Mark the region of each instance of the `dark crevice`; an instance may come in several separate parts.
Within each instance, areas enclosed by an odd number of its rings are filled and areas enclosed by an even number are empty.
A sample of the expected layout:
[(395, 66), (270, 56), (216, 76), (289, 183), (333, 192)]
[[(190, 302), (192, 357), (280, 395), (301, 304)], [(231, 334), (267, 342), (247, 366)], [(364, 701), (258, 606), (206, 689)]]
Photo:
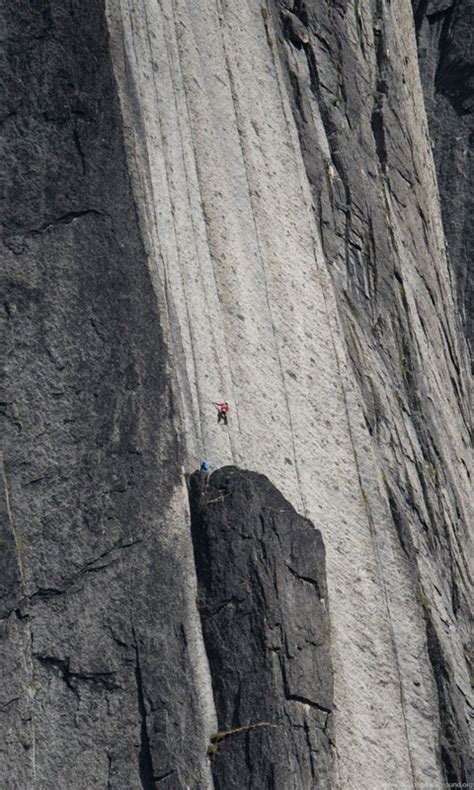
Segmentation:
[(30, 601), (34, 601), (36, 599), (46, 599), (62, 595), (67, 591), (55, 588), (39, 588), (36, 592), (32, 594), (29, 598)]
[(78, 129), (77, 120), (73, 132), (73, 138), (75, 146), (81, 162), (82, 174), (85, 175), (86, 173), (86, 166), (84, 153), (81, 144)]
[(170, 770), (163, 774), (154, 778), (155, 783), (159, 783), (163, 781), (173, 775), (175, 772), (174, 770)]
[(414, 16), (415, 26), (417, 38), (424, 19), (426, 14), (426, 11), (428, 7), (430, 0), (418, 0), (418, 4), (414, 11)]
[(308, 14), (304, 0), (295, 0), (293, 10), (292, 8), (292, 13), (302, 22), (305, 27), (308, 27), (309, 23), (309, 18)]
[(5, 235), (4, 242), (7, 243), (12, 236), (18, 239), (29, 236), (34, 237), (40, 235), (51, 228), (60, 225), (70, 224), (75, 220), (86, 216), (109, 217), (109, 215), (96, 209), (84, 209), (86, 210), (72, 211), (58, 217), (49, 220), (45, 222), (40, 226), (35, 228), (23, 228), (19, 227), (16, 231), (12, 227)]
[(451, 582), (450, 587), (451, 599), (451, 603), (454, 616), (457, 617), (458, 613), (460, 609), (460, 596), (458, 584), (456, 582), (454, 571), (453, 567), (451, 567)]
[(400, 510), (391, 491), (388, 491), (388, 499), (393, 522), (394, 523), (400, 544), (404, 552), (409, 559), (413, 559), (414, 553), (410, 533)]
[(303, 696), (294, 694), (287, 694), (286, 699), (290, 701), (296, 702), (307, 705), (317, 710), (329, 715), (333, 712), (330, 708), (323, 706)]
[(289, 74), (291, 85), (292, 85), (294, 101), (303, 122), (306, 123), (306, 118), (304, 110), (301, 92), (298, 78), (296, 74), (292, 71), (290, 71)]
[(384, 103), (388, 90), (387, 82), (384, 78), (384, 74), (386, 61), (385, 34), (383, 16), (383, 4), (377, 0), (373, 27), (374, 43), (376, 52), (377, 74), (377, 81), (372, 114), (371, 119), (371, 124), (377, 155), (379, 160), (382, 173), (386, 173), (387, 165), (387, 149), (384, 120)]
[(449, 783), (467, 783), (467, 774), (463, 755), (467, 752), (461, 742), (462, 738), (456, 714), (456, 707), (451, 699), (450, 686), (450, 672), (433, 622), (430, 613), (426, 612), (426, 626), (427, 648), (437, 690), (440, 725), (440, 747), (442, 767), (445, 781)]
[(315, 579), (301, 575), (289, 565), (287, 564), (288, 569), (294, 577), (303, 582), (309, 584), (314, 587), (317, 593), (319, 598), (321, 598), (319, 584)]
[(314, 757), (313, 752), (314, 750), (312, 745), (310, 728), (309, 727), (308, 722), (305, 718), (303, 726), (306, 741), (306, 745), (308, 752), (311, 756), (311, 768), (312, 776), (315, 777), (315, 772)]
[(373, 134), (377, 155), (381, 166), (382, 172), (386, 172), (387, 162), (387, 151), (385, 135), (384, 123), (382, 105), (382, 98), (377, 97), (374, 103), (374, 107), (371, 118), (371, 126)]
[(139, 772), (143, 790), (154, 790), (155, 786), (152, 757), (147, 727), (147, 718), (145, 702), (145, 697), (140, 662), (138, 645), (135, 638), (135, 652), (136, 656), (135, 673), (137, 692), (138, 708), (140, 719), (140, 740), (139, 763)]

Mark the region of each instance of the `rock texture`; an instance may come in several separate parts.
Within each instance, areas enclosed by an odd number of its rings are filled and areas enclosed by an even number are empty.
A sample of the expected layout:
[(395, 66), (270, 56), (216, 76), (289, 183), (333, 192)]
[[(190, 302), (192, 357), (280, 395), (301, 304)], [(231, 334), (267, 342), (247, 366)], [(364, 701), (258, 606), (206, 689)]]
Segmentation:
[[(463, 70), (464, 5), (435, 3), (370, 0), (252, 0), (238, 6), (229, 0), (70, 0), (6, 0), (3, 11), (4, 98), (0, 131), (6, 190), (2, 214), (3, 300), (8, 342), (5, 371), (1, 563), (3, 713), (0, 746), (0, 783), (9, 789), (208, 788), (228, 780), (229, 760), (250, 776), (261, 764), (242, 764), (240, 740), (265, 747), (281, 771), (273, 730), (223, 739), (209, 761), (209, 739), (221, 727), (232, 727), (233, 694), (215, 704), (216, 671), (203, 639), (185, 477), (206, 456), (213, 468), (236, 465), (267, 475), (291, 505), (320, 529), (326, 549), (334, 696), (330, 759), (315, 708), (304, 712), (321, 757), (314, 770), (296, 732), (298, 706), (287, 699), (285, 682), (262, 667), (262, 684), (273, 683), (275, 712), (289, 719), (279, 749), (293, 743), (307, 772), (339, 789), (435, 786), (468, 780), (469, 669), (472, 501), (468, 359), (456, 292), (468, 299), (466, 258), (470, 240), (461, 215), (468, 203), (465, 135), (468, 119), (465, 92), (452, 79)], [(274, 600), (263, 548), (259, 543), (262, 600)], [(243, 548), (228, 589), (236, 589), (253, 559)], [(263, 519), (276, 563), (276, 536), (285, 537), (285, 523)], [(229, 427), (217, 426), (212, 400), (230, 400)], [(303, 628), (289, 602), (280, 600), (281, 615)], [(420, 77), (418, 50), (432, 132), (430, 138)], [(303, 697), (327, 707), (312, 685)], [(267, 482), (253, 500), (270, 496)], [(438, 185), (449, 247), (448, 261)]]
[[(468, 526), (471, 521), (467, 358), (445, 246), (436, 179), (418, 69), (415, 27), (410, 3), (329, 2), (249, 3), (235, 11), (233, 3), (142, 2), (132, 6), (112, 0), (107, 3), (112, 55), (125, 125), (126, 147), (141, 224), (173, 350), (184, 422), (185, 450), (191, 470), (204, 454), (215, 467), (234, 462), (268, 474), (289, 500), (319, 526), (326, 542), (335, 683), (338, 782), (341, 787), (440, 784), (450, 771), (440, 752), (446, 709), (459, 711), (450, 722), (449, 754), (465, 754), (469, 684), (464, 646), (469, 642)], [(427, 607), (447, 667), (445, 679), (453, 705), (445, 707), (427, 638)], [(217, 431), (210, 401), (223, 396), (231, 402), (230, 429)]]
[(210, 752), (215, 790), (281, 788), (326, 788), (332, 786), (331, 736), (333, 699), (329, 636), (329, 620), (323, 544), (320, 533), (306, 520), (300, 516), (265, 477), (226, 466), (211, 476), (196, 472), (190, 479), (191, 521), (198, 581), (198, 604), (212, 680), (219, 731), (211, 737)]
[(100, 3), (15, 3), (5, 4), (6, 117), (1, 128), (4, 172), (8, 173), (2, 216), (3, 308), (5, 312), (7, 350), (2, 405), (4, 414), (1, 548), (1, 693), (0, 786), (6, 790), (84, 790), (152, 787), (164, 774), (174, 778), (171, 787), (208, 787), (207, 741), (215, 720), (205, 701), (210, 685), (200, 676), (200, 634), (196, 632), (194, 567), (185, 489), (182, 483), (180, 445), (174, 427), (175, 412), (166, 348), (130, 189), (108, 50), (107, 28)]
[(450, 259), (457, 275), (460, 306), (466, 325), (467, 335), (472, 348), (474, 344), (474, 274), (472, 260), (474, 238), (471, 218), (474, 210), (473, 199), (472, 135), (474, 104), (474, 54), (472, 44), (472, 32), (474, 24), (474, 7), (468, 0), (414, 0), (414, 11), (417, 34), (420, 69), (437, 173), (443, 219)]
[[(464, 551), (469, 542), (466, 528), (472, 518), (468, 492), (470, 485), (469, 440), (466, 433), (460, 455), (466, 464), (465, 517), (459, 511), (457, 461), (449, 472), (443, 456), (448, 444), (439, 429), (440, 406), (432, 410), (432, 395), (438, 386), (422, 345), (433, 343), (432, 332), (441, 331), (446, 357), (448, 375), (466, 425), (470, 424), (466, 355), (461, 343), (460, 356), (451, 351), (461, 333), (453, 301), (453, 324), (447, 335), (442, 321), (438, 330), (426, 319), (452, 289), (450, 268), (444, 267), (444, 281), (437, 270), (434, 290), (432, 262), (443, 248), (438, 218), (428, 208), (437, 203), (436, 182), (422, 170), (428, 142), (417, 78), (417, 64), (408, 43), (412, 34), (408, 8), (389, 9), (378, 3), (370, 15), (362, 4), (335, 9), (328, 4), (295, 3), (295, 17), (314, 35), (297, 45), (283, 22), (284, 36), (293, 46), (284, 48), (301, 148), (319, 217), (323, 250), (331, 265), (348, 352), (362, 393), (364, 420), (378, 452), (392, 522), (426, 622), (428, 654), (436, 685), (440, 723), (440, 753), (445, 781), (467, 781), (468, 714), (458, 690), (469, 696), (465, 659), (470, 650), (469, 580), (459, 600), (458, 573), (452, 566), (465, 567)], [(399, 665), (410, 663), (413, 646), (402, 622), (409, 606), (400, 596), (400, 566), (387, 554), (384, 537), (378, 549), (388, 596), (388, 609)], [(447, 232), (450, 239), (449, 217), (457, 217), (457, 239), (463, 250), (472, 250), (472, 239), (458, 225), (469, 203), (468, 170), (463, 166), (459, 187), (445, 159), (443, 166), (452, 181), (441, 185), (441, 194), (457, 206), (449, 213)], [(412, 782), (418, 780), (417, 720), (418, 693), (404, 683), (405, 669), (401, 669), (402, 707), (407, 726)], [(466, 118), (462, 137), (451, 115), (444, 122), (445, 148), (459, 145), (466, 160)], [(455, 62), (468, 73), (468, 65), (460, 53), (469, 25), (457, 15), (461, 33), (460, 50), (453, 54), (453, 41), (441, 43), (442, 57)], [(445, 583), (445, 595), (454, 617), (451, 625), (434, 606), (431, 591), (440, 589), (436, 576)], [(459, 245), (458, 278), (469, 302), (469, 262)], [(454, 625), (462, 633), (454, 662), (465, 681), (454, 682), (450, 632)], [(364, 492), (371, 472), (354, 433)], [(452, 517), (444, 521), (446, 491), (453, 504)], [(465, 89), (465, 111), (469, 110), (469, 83)], [(428, 555), (434, 562), (428, 570), (424, 560)], [(434, 237), (439, 239), (437, 253), (433, 248)], [(403, 49), (396, 49), (405, 34)]]

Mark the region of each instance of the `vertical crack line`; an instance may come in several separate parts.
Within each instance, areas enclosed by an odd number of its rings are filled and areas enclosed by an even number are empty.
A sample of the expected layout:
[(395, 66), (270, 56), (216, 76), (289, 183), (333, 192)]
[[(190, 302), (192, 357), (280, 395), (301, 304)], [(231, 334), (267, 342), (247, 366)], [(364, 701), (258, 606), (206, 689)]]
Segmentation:
[[(202, 269), (195, 224), (192, 208), (191, 197), (189, 187), (190, 178), (188, 176), (189, 171), (187, 163), (180, 116), (176, 95), (176, 90), (173, 94), (179, 136), (181, 153), (186, 179), (187, 200), (188, 204), (190, 221), (193, 232), (193, 236), (194, 248), (199, 265), (199, 271), (202, 278)], [(188, 102), (185, 82), (180, 53), (174, 4), (171, 4), (171, 12), (173, 16), (174, 37), (176, 44), (176, 49), (180, 76), (186, 108), (187, 119), (191, 133), (190, 138), (192, 148), (201, 205), (204, 205), (199, 180), (197, 176), (197, 159), (192, 130), (192, 125)], [(223, 376), (219, 365), (219, 361), (216, 349), (218, 346), (213, 323), (211, 320), (210, 330), (213, 341), (212, 345), (216, 367), (219, 371), (220, 376), (221, 388), (224, 386)], [(169, 50), (168, 41), (166, 38), (165, 43), (165, 48), (170, 75), (173, 73), (173, 66)], [(208, 314), (210, 314), (210, 307), (207, 293), (207, 289), (203, 287), (204, 298)]]
[(379, 576), (379, 581), (384, 600), (390, 635), (390, 639), (395, 662), (400, 696), (400, 705), (403, 718), (406, 745), (414, 787), (416, 787), (415, 774), (410, 744), (406, 714), (406, 703), (395, 633), (389, 602), (389, 597), (385, 581), (383, 564), (378, 544), (377, 535), (369, 505), (362, 494), (363, 490), (362, 476), (357, 452), (352, 430), (349, 407), (340, 364), (339, 357), (329, 317), (324, 285), (322, 291), (328, 315), (328, 320), (333, 348), (340, 381), (349, 437), (353, 453), (363, 505), (366, 512), (371, 538)]
[[(141, 212), (135, 200), (138, 218), (143, 214), (140, 224), (149, 243), (147, 255), (153, 285), (153, 273), (157, 274), (158, 280), (163, 289), (164, 305), (161, 299), (161, 293), (157, 294), (158, 307), (164, 309), (169, 336), (176, 334), (180, 346), (178, 350), (184, 360), (185, 357), (181, 333), (177, 331), (173, 333), (173, 316), (178, 315), (173, 300), (173, 296), (163, 255), (157, 243), (159, 233), (153, 207), (156, 203), (155, 198), (155, 189), (151, 173), (151, 162), (148, 139), (149, 135), (144, 135), (145, 143), (136, 130), (136, 118), (130, 109), (130, 125), (133, 133), (134, 153), (136, 164), (135, 171), (138, 185), (145, 197), (141, 204)], [(131, 0), (123, 0), (127, 5), (127, 9), (123, 11), (123, 18), (130, 19), (130, 45), (128, 49), (123, 27), (123, 39), (124, 55), (127, 63), (131, 51), (136, 65), (138, 61), (135, 45), (136, 33), (134, 23), (134, 17), (131, 5)], [(178, 391), (178, 398), (181, 405), (182, 413), (185, 414), (183, 390), (184, 384), (180, 379), (180, 367), (178, 363), (176, 376)], [(137, 64), (135, 70), (137, 75), (136, 84), (134, 83), (137, 93), (137, 105), (141, 99), (140, 86), (140, 71)], [(191, 410), (191, 417), (194, 423), (195, 436), (200, 433), (195, 419), (194, 410)], [(139, 164), (141, 155), (146, 161), (148, 171)], [(143, 115), (141, 121), (144, 127), (145, 120)], [(188, 380), (184, 369), (184, 380)], [(161, 267), (157, 264), (161, 261)], [(151, 264), (156, 262), (155, 267)]]
[[(172, 12), (178, 62), (179, 66), (188, 123), (191, 132), (190, 137), (194, 161), (200, 204), (204, 207), (205, 203), (201, 187), (198, 162), (192, 127), (192, 118), (189, 106), (180, 48), (177, 31), (176, 15), (173, 2), (171, 8)], [(225, 379), (217, 351), (219, 347), (212, 319), (210, 326), (213, 343), (214, 360), (218, 371), (222, 390), (224, 389)], [(215, 292), (219, 310), (221, 310), (218, 286), (215, 269), (214, 259), (212, 254), (207, 224), (203, 218), (203, 224), (208, 246)], [(223, 334), (225, 353), (234, 403), (237, 405), (236, 392), (225, 329)], [(198, 260), (200, 273), (202, 278), (202, 270), (198, 247), (196, 241), (196, 233), (188, 185), (188, 201), (196, 253)], [(187, 176), (188, 170), (184, 149), (179, 112), (175, 97), (175, 104), (184, 168)], [(231, 436), (231, 431), (228, 431), (231, 456), (236, 460), (236, 455)], [(204, 296), (209, 316), (210, 308), (206, 287), (203, 287)], [(236, 407), (236, 414), (239, 436), (242, 434), (238, 410)], [(169, 54), (169, 48), (166, 47), (168, 62), (171, 73), (172, 66)], [(205, 443), (203, 439), (203, 448), (206, 453)], [(187, 186), (190, 179), (186, 179)], [(222, 392), (223, 397), (226, 393)]]
[[(371, 536), (371, 540), (376, 560), (386, 609), (392, 647), (399, 686), (401, 710), (404, 722), (405, 738), (411, 773), (413, 780), (413, 786), (415, 787), (415, 775), (408, 733), (408, 728), (405, 710), (406, 704), (399, 659), (396, 643), (395, 634), (390, 608), (388, 594), (383, 573), (383, 567), (372, 517), (367, 503), (364, 503)], [(344, 405), (349, 439), (351, 444), (360, 490), (363, 490), (361, 470), (353, 435), (348, 402), (338, 353), (331, 321), (324, 278), (317, 278), (321, 280), (321, 289), (328, 319), (328, 325), (340, 382), (340, 387)], [(273, 55), (282, 104), (289, 134), (292, 139), (289, 120), (286, 114), (282, 88), (279, 76), (278, 66)], [(317, 257), (318, 247), (315, 235), (312, 232), (314, 257), (315, 263), (317, 263)], [(304, 204), (306, 203), (303, 184), (299, 182)], [(341, 179), (344, 185), (345, 181)]]
[(140, 664), (139, 651), (134, 629), (132, 629), (134, 634), (136, 659), (135, 668), (135, 675), (137, 691), (138, 710), (140, 719), (140, 740), (139, 763), (139, 770), (140, 778), (143, 790), (154, 790), (155, 786), (152, 757), (147, 727), (147, 715), (146, 711), (144, 690)]
[[(195, 425), (196, 435), (203, 446), (202, 426), (203, 422), (202, 401), (198, 372), (198, 364), (192, 330), (192, 323), (188, 306), (188, 301), (186, 297), (185, 280), (179, 263), (180, 259), (178, 240), (174, 218), (174, 211), (171, 209), (173, 231), (178, 265), (178, 270), (183, 290), (187, 323), (188, 325), (194, 376), (196, 390), (198, 398), (198, 403), (197, 407), (199, 419), (199, 425), (194, 421)], [(161, 139), (163, 153), (165, 149), (163, 132), (160, 117), (159, 107), (160, 103), (155, 74), (152, 68), (153, 76), (153, 86), (155, 97), (155, 105), (157, 109), (157, 123), (159, 128)], [(152, 44), (149, 29), (147, 7), (147, 3), (142, 0), (143, 16), (150, 57), (151, 59), (152, 51)], [(166, 156), (163, 157), (164, 167), (164, 173), (167, 187), (170, 206), (171, 208), (171, 186)], [(167, 268), (164, 256), (161, 256), (165, 273)], [(194, 415), (194, 410), (192, 407), (192, 412)], [(153, 189), (153, 178), (152, 183)]]
[[(237, 405), (236, 389), (233, 377), (231, 361), (227, 340), (227, 336), (225, 331), (223, 331), (224, 344), (229, 373), (230, 380), (235, 404)], [(208, 230), (206, 221), (204, 225), (207, 240), (216, 294), (220, 309), (220, 304), (218, 284), (216, 275), (214, 258), (211, 252), (211, 248)], [(198, 160), (193, 136), (191, 135), (197, 180), (199, 189), (201, 206), (205, 205), (201, 188), (201, 181), (199, 177), (199, 171)], [(191, 114), (189, 108), (188, 97), (183, 75), (184, 95), (188, 117), (191, 127)], [(242, 430), (238, 411), (236, 408), (236, 415), (239, 433), (242, 437)], [(235, 453), (231, 437), (231, 433), (229, 430), (229, 441), (233, 458)], [(182, 63), (180, 50), (178, 45), (177, 50), (180, 67), (182, 74)], [(223, 378), (216, 352), (216, 365), (219, 369), (221, 373), (221, 380), (223, 384)], [(176, 21), (174, 11), (174, 6), (172, 6), (175, 26), (176, 31)]]
[(80, 140), (78, 128), (78, 121), (76, 120), (74, 125), (73, 134), (73, 138), (76, 149), (81, 162), (82, 174), (85, 175), (86, 171), (85, 155), (84, 154)]
[(275, 348), (279, 366), (284, 397), (287, 411), (294, 461), (296, 480), (303, 512), (307, 515), (307, 509), (304, 500), (296, 450), (293, 425), (288, 394), (286, 386), (284, 372), (271, 304), (269, 289), (262, 248), (257, 225), (249, 179), (245, 150), (238, 114), (238, 101), (233, 78), (226, 47), (224, 33), (220, 25), (222, 47), (226, 65), (236, 125), (247, 187), (259, 259), (261, 267), (264, 285), (265, 297), (273, 335)]
[[(318, 98), (319, 93), (317, 89), (319, 80), (315, 58), (310, 44), (304, 47), (307, 61), (311, 87), (318, 106), (330, 149), (331, 158), (344, 190), (346, 202), (345, 231), (345, 244), (346, 264), (348, 257), (348, 240), (350, 236), (351, 214), (350, 209), (351, 199), (349, 186), (340, 167), (338, 158), (333, 150), (331, 135), (327, 133), (327, 124), (324, 120), (324, 109), (320, 105)], [(291, 130), (291, 123), (286, 110), (285, 97), (287, 92), (283, 90), (279, 66), (277, 59), (272, 48), (272, 58), (275, 70), (277, 83), (280, 95), (281, 103), (289, 138), (292, 142), (295, 158), (302, 157), (300, 141), (298, 151), (294, 143), (294, 139), (299, 139), (298, 131), (294, 136)], [(313, 254), (317, 280), (321, 280), (317, 265), (318, 246), (312, 223), (310, 218), (309, 227), (313, 245)], [(329, 311), (323, 284), (321, 282), (321, 289), (323, 296), (333, 348), (335, 352), (339, 374), (341, 373), (329, 317)], [(304, 206), (307, 206), (304, 187), (300, 178), (300, 189)], [(346, 413), (348, 420), (348, 413), (343, 384), (341, 378), (341, 388), (344, 398)]]
[(375, 527), (369, 505), (362, 496), (363, 488), (362, 474), (352, 429), (349, 406), (339, 356), (332, 326), (326, 292), (326, 285), (322, 280), (322, 293), (328, 318), (328, 323), (340, 385), (343, 400), (349, 439), (354, 459), (362, 501), (366, 514), (370, 532), (371, 540), (378, 571), (380, 587), (383, 595), (390, 635), (390, 639), (394, 658), (400, 696), (400, 705), (403, 718), (406, 745), (414, 787), (416, 786), (415, 773), (410, 745), (406, 712), (406, 705), (405, 694), (402, 682), (402, 676), (395, 634), (389, 601), (389, 597), (385, 581), (383, 564), (380, 553)]

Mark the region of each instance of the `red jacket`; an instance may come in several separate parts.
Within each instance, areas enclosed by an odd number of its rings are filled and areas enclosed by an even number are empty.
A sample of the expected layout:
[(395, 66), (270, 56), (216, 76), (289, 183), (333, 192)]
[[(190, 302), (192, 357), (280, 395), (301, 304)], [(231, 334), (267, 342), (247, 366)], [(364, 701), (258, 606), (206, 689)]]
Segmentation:
[(224, 403), (220, 403), (214, 402), (214, 404), (221, 412), (225, 414), (227, 412), (229, 408), (228, 404)]

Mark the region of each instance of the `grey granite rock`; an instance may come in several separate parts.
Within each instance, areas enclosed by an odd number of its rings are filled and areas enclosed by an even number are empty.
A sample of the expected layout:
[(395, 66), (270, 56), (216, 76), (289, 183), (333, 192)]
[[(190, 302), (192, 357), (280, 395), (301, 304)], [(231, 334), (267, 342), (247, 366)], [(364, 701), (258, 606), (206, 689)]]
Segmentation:
[[(450, 286), (437, 282), (438, 297), (428, 283), (432, 255), (425, 212), (430, 203), (415, 154), (424, 133), (421, 114), (418, 128), (402, 117), (406, 93), (417, 90), (412, 51), (397, 51), (397, 34), (390, 9), (377, 2), (371, 14), (363, 4), (356, 4), (352, 17), (344, 7), (326, 3), (295, 2), (293, 10), (309, 32), (309, 41), (300, 44), (287, 32), (286, 11), (280, 11), (283, 45), (280, 50), (286, 66), (288, 91), (293, 93), (293, 111), (320, 224), (322, 244), (332, 270), (353, 371), (361, 389), (366, 427), (380, 449), (379, 456), (393, 524), (426, 621), (428, 655), (435, 682), (440, 723), (438, 748), (445, 782), (469, 781), (469, 693), (466, 675), (460, 694), (455, 672), (465, 673), (470, 641), (470, 583), (460, 592), (458, 574), (451, 561), (457, 546), (468, 545), (469, 502), (464, 516), (455, 508), (451, 530), (443, 520), (445, 486), (457, 500), (457, 472), (441, 462), (439, 418), (428, 406), (427, 369), (418, 358), (417, 322), (432, 344), (424, 315), (443, 300)], [(467, 333), (472, 333), (472, 227), (468, 227), (472, 201), (469, 141), (472, 107), (472, 72), (469, 47), (472, 3), (420, 3), (415, 9), (421, 70), (433, 141), (443, 215), (451, 262), (455, 266), (461, 303), (466, 301)], [(469, 390), (464, 349), (450, 354), (462, 331), (456, 316), (452, 328), (444, 338), (452, 370), (453, 391), (469, 424)], [(403, 459), (394, 447), (401, 441), (395, 413), (388, 416), (383, 405), (388, 392), (396, 392), (411, 423), (410, 435), (419, 448), (412, 460)], [(436, 616), (425, 590), (436, 573), (443, 580), (454, 623), (447, 628), (445, 617)], [(405, 253), (411, 247), (417, 257), (418, 281), (409, 276), (415, 301), (407, 295)], [(400, 8), (400, 28), (410, 35), (407, 12)], [(415, 736), (409, 738), (413, 774), (416, 778)], [(413, 460), (420, 488), (417, 496), (410, 481)], [(419, 528), (427, 533), (428, 547), (422, 550), (417, 535)], [(382, 389), (378, 391), (373, 372), (384, 368)], [(451, 656), (453, 628), (458, 630), (457, 657)], [(423, 307), (420, 287), (426, 289), (432, 304)], [(404, 709), (418, 704), (407, 689)], [(428, 571), (424, 560), (428, 554), (433, 567)], [(404, 647), (399, 647), (399, 659), (403, 663)], [(393, 423), (381, 430), (381, 422)], [(420, 517), (425, 507), (429, 518)], [(427, 253), (424, 265), (423, 243)]]
[(417, 34), (419, 61), (427, 114), (433, 143), (433, 154), (436, 165), (442, 212), (450, 259), (457, 277), (460, 307), (465, 321), (467, 334), (472, 348), (474, 344), (474, 270), (473, 263), (474, 235), (472, 217), (474, 210), (473, 191), (472, 138), (474, 103), (474, 52), (472, 44), (472, 32), (474, 25), (474, 6), (469, 0), (413, 0), (414, 11)]
[(332, 786), (332, 756), (331, 752), (333, 695), (324, 547), (320, 534), (307, 520), (300, 516), (264, 476), (225, 466), (210, 476), (199, 472), (190, 477), (191, 522), (197, 570), (199, 608), (212, 680), (219, 731), (212, 736), (209, 749), (215, 789), (259, 788), (264, 789), (328, 788)]
[[(7, 0), (3, 7), (1, 156), (6, 177), (1, 230), (2, 290), (6, 337), (0, 590), (2, 697), (0, 784), (9, 790), (208, 789), (215, 783), (272, 784), (269, 765), (276, 764), (281, 783), (330, 782), (337, 789), (434, 786), (469, 780), (468, 729), (472, 696), (469, 680), (472, 500), (468, 361), (451, 264), (457, 265), (459, 290), (468, 293), (465, 261), (467, 193), (465, 92), (449, 75), (464, 74), (465, 19), (462, 3), (422, 3), (413, 10), (410, 0), (307, 0), (236, 3), (225, 0), (105, 0)], [(325, 544), (334, 688), (330, 758), (316, 707), (288, 699), (288, 692), (323, 707), (319, 680), (327, 692), (329, 677), (308, 676), (281, 646), (280, 687), (258, 648), (258, 629), (247, 631), (248, 643), (232, 642), (244, 665), (248, 649), (262, 658), (260, 680), (273, 694), (265, 703), (250, 685), (243, 727), (266, 711), (289, 717), (287, 728), (259, 727), (215, 740), (210, 760), (206, 751), (219, 726), (232, 728), (235, 687), (227, 697), (209, 667), (201, 627), (185, 474), (195, 470), (204, 456), (214, 469), (231, 465), (267, 474), (290, 505), (320, 529)], [(249, 585), (256, 622), (262, 622), (265, 600), (302, 646), (309, 624), (300, 620), (291, 599), (276, 599), (262, 544), (253, 560), (248, 543), (223, 582), (238, 591), (253, 561), (264, 587)], [(289, 533), (286, 519), (264, 522), (275, 562), (284, 560)], [(291, 511), (291, 526), (310, 543), (308, 562), (318, 564), (320, 542)], [(311, 765), (298, 723), (311, 721), (320, 759)], [(283, 589), (302, 589), (305, 612), (314, 587), (286, 574)], [(230, 401), (229, 424), (217, 426), (212, 400)], [(270, 484), (251, 485), (251, 502), (267, 501)], [(215, 629), (203, 614), (211, 666)], [(235, 544), (218, 544), (223, 569)], [(294, 771), (284, 776), (291, 743), (294, 747)], [(419, 50), (426, 100), (420, 87)], [(238, 521), (245, 508), (237, 497)]]
[(206, 746), (210, 724), (203, 731), (200, 681), (192, 667), (198, 663), (194, 632), (188, 616), (188, 599), (194, 603), (191, 538), (180, 532), (188, 517), (180, 464), (182, 453), (173, 422), (175, 408), (170, 390), (165, 343), (131, 193), (122, 140), (121, 123), (109, 59), (107, 30), (101, 3), (15, 3), (4, 4), (4, 76), (8, 114), (0, 129), (3, 170), (7, 175), (2, 211), (2, 306), (6, 321), (7, 355), (5, 359), (1, 552), (1, 691), (0, 786), (6, 790), (73, 790), (150, 788), (166, 773), (174, 777), (174, 787), (207, 786)]

